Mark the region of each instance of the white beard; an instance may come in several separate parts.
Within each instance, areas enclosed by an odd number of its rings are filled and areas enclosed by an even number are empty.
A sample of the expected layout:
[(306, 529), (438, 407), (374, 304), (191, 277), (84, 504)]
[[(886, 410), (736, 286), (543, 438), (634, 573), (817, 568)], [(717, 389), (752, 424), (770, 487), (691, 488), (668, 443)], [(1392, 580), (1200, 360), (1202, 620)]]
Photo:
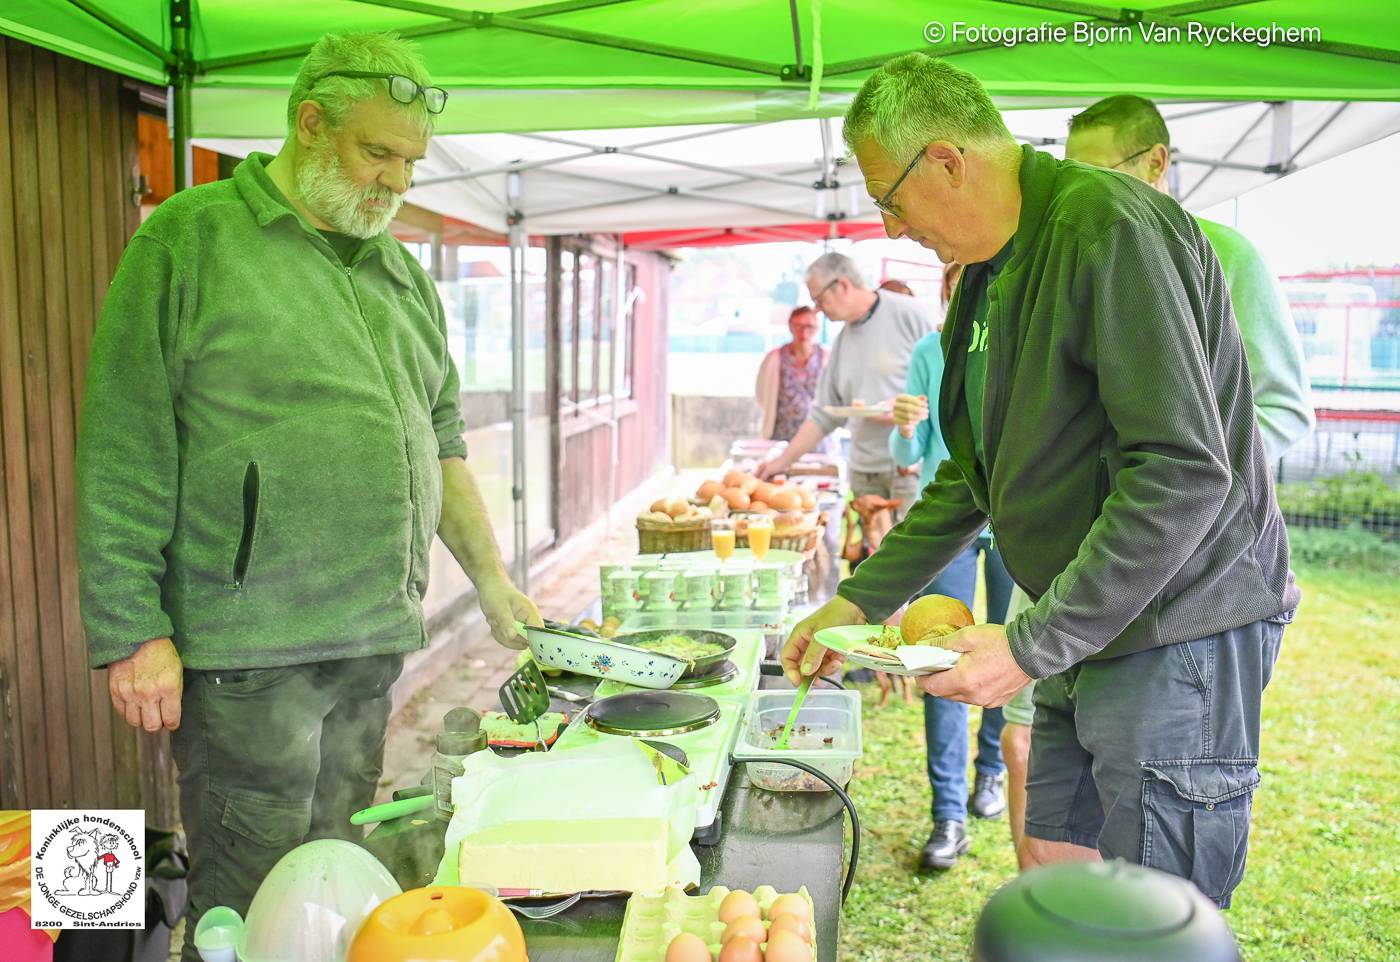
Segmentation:
[[(385, 231), (402, 205), (404, 196), (375, 184), (361, 186), (353, 182), (346, 174), (338, 154), (329, 145), (318, 145), (307, 153), (296, 173), (297, 188), (302, 204), (335, 231), (363, 239), (371, 238)], [(365, 207), (366, 201), (379, 201), (383, 207)]]

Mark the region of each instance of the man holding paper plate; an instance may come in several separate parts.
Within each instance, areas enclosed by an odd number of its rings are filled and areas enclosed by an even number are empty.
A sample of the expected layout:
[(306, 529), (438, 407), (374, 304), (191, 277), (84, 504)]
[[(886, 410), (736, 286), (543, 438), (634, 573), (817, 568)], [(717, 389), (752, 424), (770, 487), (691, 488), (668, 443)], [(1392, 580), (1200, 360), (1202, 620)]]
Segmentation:
[(984, 706), (1001, 706), (1036, 678), (1025, 831), (1031, 864), (1065, 858), (1123, 858), (1188, 878), (1223, 908), (1243, 876), (1252, 794), (1258, 783), (1260, 700), (1299, 596), (1288, 562), (1288, 544), (1255, 418), (1245, 353), (1220, 264), (1196, 222), (1172, 199), (1123, 174), (1066, 161), (1016, 143), (978, 80), (931, 56), (913, 54), (893, 59), (867, 80), (846, 114), (844, 132), (891, 237), (906, 237), (966, 267), (941, 337), (947, 363), (936, 407), (949, 455), (910, 512), (830, 602), (796, 627), (781, 655), (788, 678), (832, 670), (841, 659), (812, 640), (825, 627), (881, 622), (921, 589), (991, 523), (1008, 572), (1035, 603), (1005, 625), (971, 625), (936, 641), (961, 655), (953, 667), (919, 678), (928, 693)]

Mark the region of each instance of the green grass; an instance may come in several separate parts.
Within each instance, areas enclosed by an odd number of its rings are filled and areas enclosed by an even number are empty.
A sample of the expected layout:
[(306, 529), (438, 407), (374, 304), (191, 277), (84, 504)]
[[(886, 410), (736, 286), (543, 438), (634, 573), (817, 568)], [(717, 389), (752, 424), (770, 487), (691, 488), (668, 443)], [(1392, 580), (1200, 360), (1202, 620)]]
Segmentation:
[[(1247, 874), (1226, 917), (1238, 937), (1245, 962), (1379, 962), (1400, 959), (1400, 663), (1400, 583), (1395, 574), (1306, 567), (1297, 572), (1305, 596), (1297, 621), (1286, 632), (1281, 656), (1264, 702), (1261, 766), (1264, 782), (1256, 794)], [(924, 773), (922, 708), (898, 703), (876, 710), (874, 685), (864, 693), (865, 752), (851, 789), (864, 825), (858, 878), (842, 917), (841, 958), (847, 962), (967, 959), (973, 925), (984, 902), (1016, 872), (1005, 818), (971, 823), (972, 851), (955, 869), (937, 876), (918, 876), (913, 869), (929, 828), (929, 790)]]

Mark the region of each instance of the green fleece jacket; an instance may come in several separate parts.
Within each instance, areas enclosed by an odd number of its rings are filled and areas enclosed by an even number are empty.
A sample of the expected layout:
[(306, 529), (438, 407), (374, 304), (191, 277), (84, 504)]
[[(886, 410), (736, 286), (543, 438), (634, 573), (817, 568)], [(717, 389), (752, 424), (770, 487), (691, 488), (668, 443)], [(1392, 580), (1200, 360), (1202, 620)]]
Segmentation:
[(89, 363), (78, 447), (78, 546), (81, 610), (93, 667), (128, 656), (145, 640), (170, 636), (189, 669), (255, 668), (414, 650), (426, 642), (421, 603), (443, 497), (439, 459), (465, 456), (458, 377), (448, 353), (443, 311), (434, 284), (413, 257), (387, 233), (364, 242), (349, 267), (277, 190), (266, 172), (269, 155), (253, 154), (227, 180), (178, 193), (154, 212), (126, 249), (106, 299)]
[(1026, 674), (1040, 679), (1089, 658), (1111, 657), (1204, 637), (1292, 611), (1300, 597), (1289, 567), (1287, 539), (1253, 409), (1248, 363), (1220, 264), (1201, 230), (1174, 200), (1123, 174), (1088, 167), (1024, 147), (1019, 174), (1022, 202), (1011, 258), (987, 287), (988, 349), (982, 421), (985, 459), (977, 460), (964, 383), (974, 304), (961, 299), (987, 265), (969, 264), (952, 302), (942, 337), (946, 365), (937, 408), (949, 456), (906, 517), (838, 591), (876, 622), (926, 586), (990, 521), (1009, 574), (1037, 603), (1006, 626), (1012, 654)]

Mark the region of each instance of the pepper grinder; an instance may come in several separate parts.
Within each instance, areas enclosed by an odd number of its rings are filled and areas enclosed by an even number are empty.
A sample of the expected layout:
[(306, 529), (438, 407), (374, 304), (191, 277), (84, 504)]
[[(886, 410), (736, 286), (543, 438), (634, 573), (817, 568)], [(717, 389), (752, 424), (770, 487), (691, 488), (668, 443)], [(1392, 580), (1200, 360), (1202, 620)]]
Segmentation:
[(451, 797), (452, 779), (464, 774), (464, 761), (467, 756), (487, 748), (487, 733), (480, 728), (481, 715), (472, 709), (463, 707), (451, 710), (444, 716), (444, 730), (436, 735), (436, 750), (433, 757), (434, 808), (438, 817), (445, 820), (450, 819), (453, 812)]

